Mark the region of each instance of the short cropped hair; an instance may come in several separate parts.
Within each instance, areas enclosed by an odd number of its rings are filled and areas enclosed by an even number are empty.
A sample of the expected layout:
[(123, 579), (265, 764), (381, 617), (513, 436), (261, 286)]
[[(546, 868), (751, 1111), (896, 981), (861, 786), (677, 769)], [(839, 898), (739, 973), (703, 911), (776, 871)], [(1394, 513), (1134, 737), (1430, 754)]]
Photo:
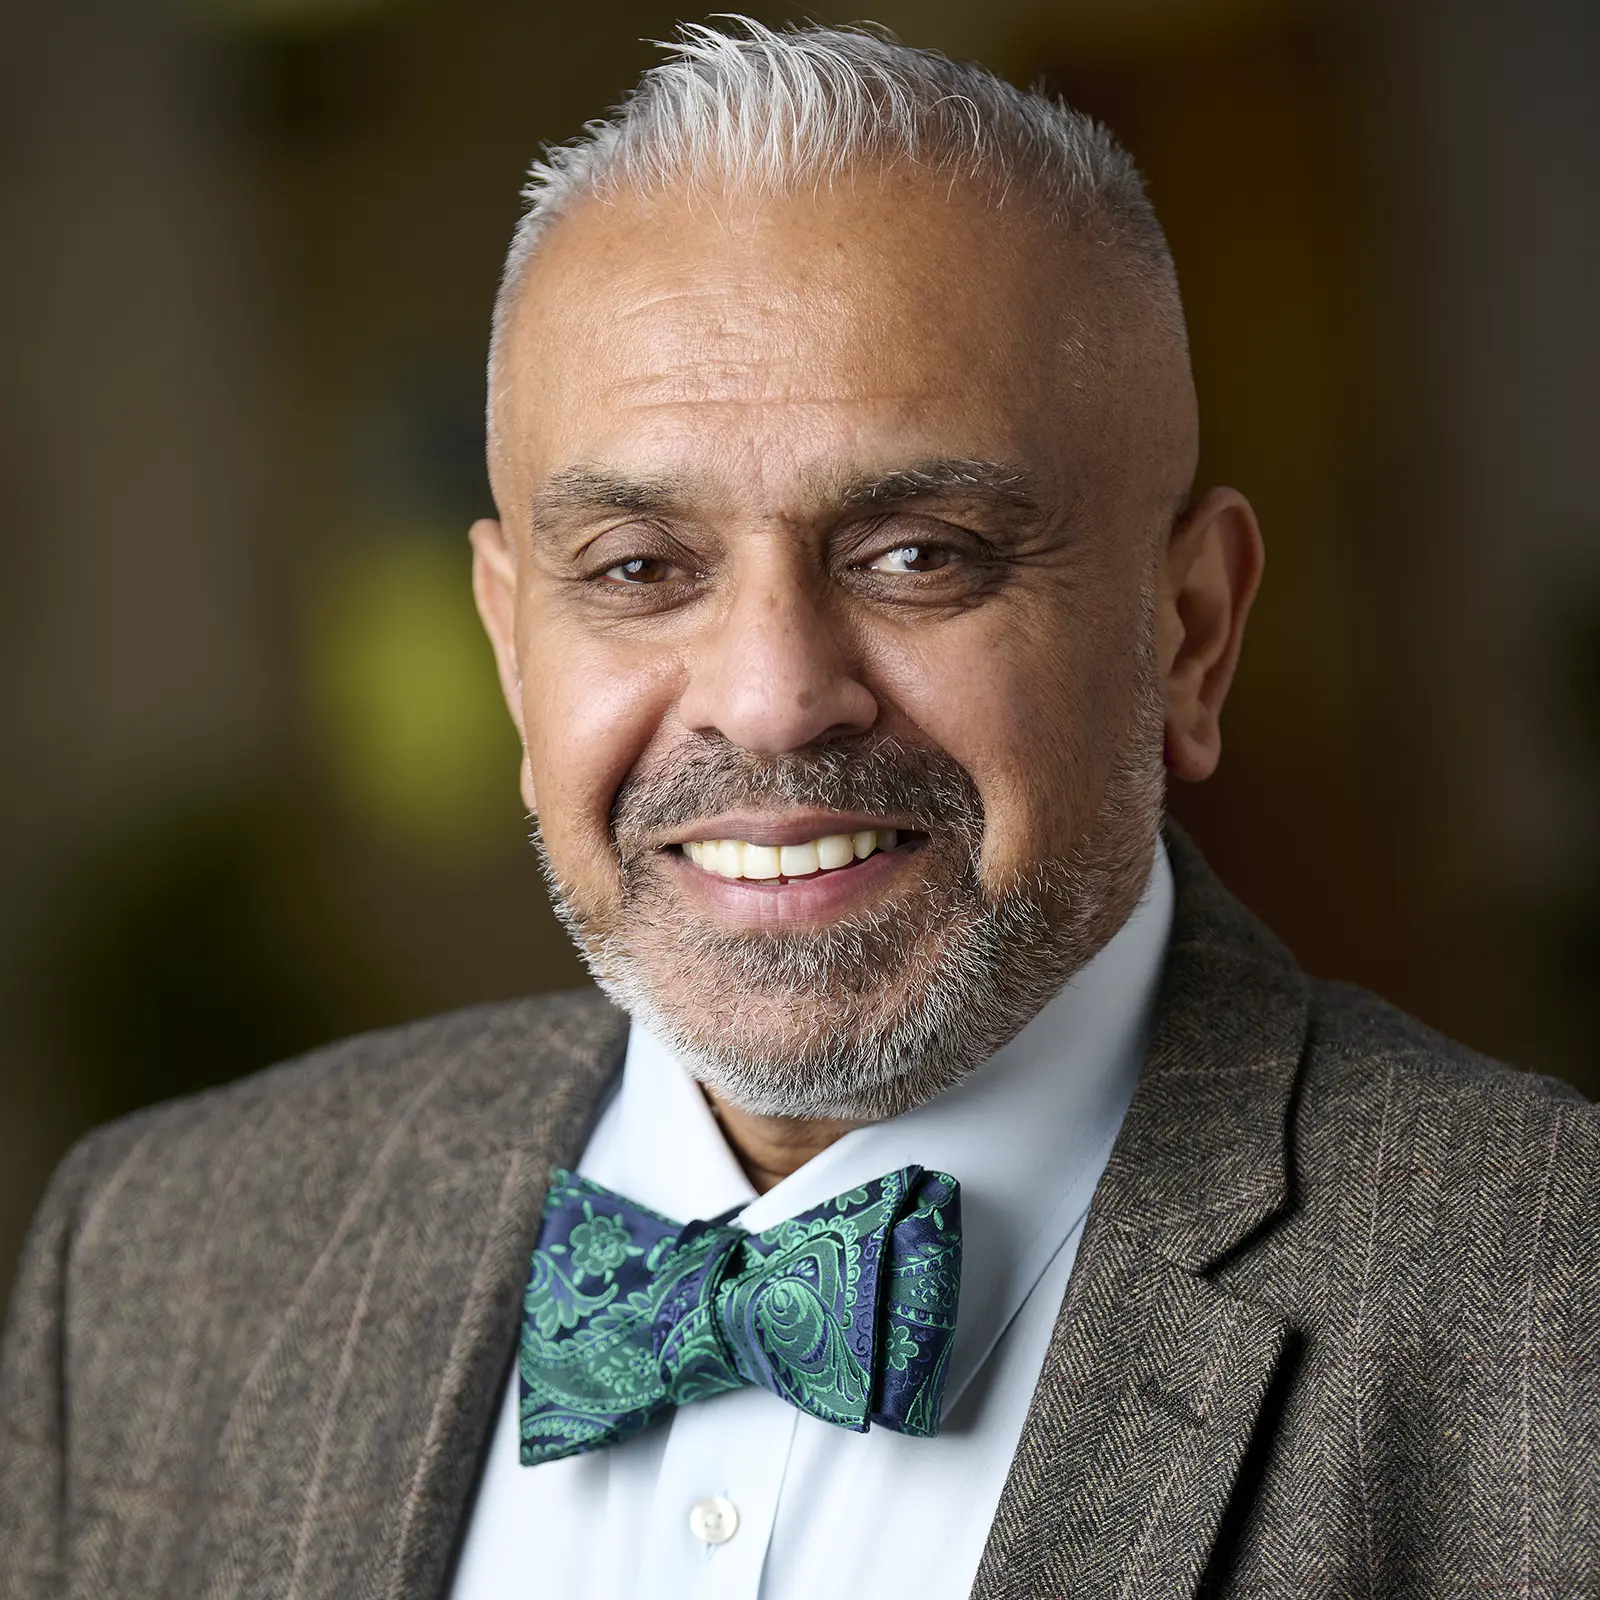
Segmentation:
[(881, 30), (810, 25), (773, 30), (748, 18), (731, 16), (729, 33), (696, 23), (681, 26), (664, 62), (650, 69), (610, 117), (589, 122), (578, 139), (548, 148), (530, 169), (523, 195), (526, 204), (507, 256), (494, 311), (491, 373), (529, 261), (547, 228), (580, 200), (716, 185), (727, 191), (778, 196), (822, 185), (858, 166), (912, 166), (957, 179), (984, 180), (1001, 196), (1015, 189), (1044, 204), (1057, 225), (1085, 231), (1121, 250), (1183, 336), (1175, 273), (1165, 237), (1133, 159), (1104, 126), (1051, 94), (1017, 88), (981, 66), (901, 44)]

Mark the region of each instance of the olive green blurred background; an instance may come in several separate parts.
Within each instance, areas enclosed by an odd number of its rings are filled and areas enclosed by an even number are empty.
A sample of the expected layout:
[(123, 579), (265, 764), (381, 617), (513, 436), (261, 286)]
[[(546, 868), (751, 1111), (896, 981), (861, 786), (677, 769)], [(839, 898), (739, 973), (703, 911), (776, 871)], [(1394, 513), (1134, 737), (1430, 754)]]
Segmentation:
[[(554, 5), (535, 0), (14, 0), (0, 46), (3, 362), (0, 384), (0, 611), (6, 811), (0, 875), (0, 1283), (51, 1165), (82, 1128), (151, 1101), (217, 1083), (336, 1035), (461, 1004), (582, 981), (544, 901), (515, 792), (515, 750), (468, 600), (465, 526), (489, 506), (481, 462), (481, 369), (492, 290), (527, 158), (618, 98), (676, 21), (667, 4)], [(1364, 982), (1481, 1049), (1599, 1088), (1600, 447), (1597, 443), (1597, 17), (1592, 0), (883, 0), (874, 15), (905, 37), (1065, 91), (1120, 131), (1147, 169), (1186, 287), (1205, 426), (1204, 474), (1252, 495), (1269, 537), (1269, 572), (1228, 716), (1224, 772), (1174, 803), (1232, 884), (1318, 973)]]

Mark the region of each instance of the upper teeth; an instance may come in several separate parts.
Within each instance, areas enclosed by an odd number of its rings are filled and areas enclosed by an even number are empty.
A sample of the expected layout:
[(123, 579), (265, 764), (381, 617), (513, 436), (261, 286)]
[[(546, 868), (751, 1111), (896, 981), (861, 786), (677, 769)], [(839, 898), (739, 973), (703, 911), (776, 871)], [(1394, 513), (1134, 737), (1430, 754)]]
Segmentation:
[(844, 867), (877, 851), (894, 849), (899, 839), (895, 829), (868, 829), (849, 834), (830, 835), (799, 844), (776, 846), (759, 845), (735, 839), (690, 840), (682, 846), (685, 854), (704, 870), (729, 878), (764, 880), (805, 876)]

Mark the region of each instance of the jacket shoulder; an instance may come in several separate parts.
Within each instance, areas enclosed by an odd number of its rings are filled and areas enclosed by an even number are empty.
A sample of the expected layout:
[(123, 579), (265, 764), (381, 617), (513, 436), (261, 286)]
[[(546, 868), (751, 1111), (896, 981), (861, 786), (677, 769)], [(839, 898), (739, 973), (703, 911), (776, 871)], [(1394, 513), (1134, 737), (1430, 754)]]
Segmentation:
[(573, 1078), (587, 1093), (616, 1066), (626, 1034), (626, 1018), (596, 990), (575, 991), (482, 1005), (344, 1038), (225, 1086), (147, 1108), (90, 1131), (68, 1154), (53, 1180), (46, 1205), (90, 1211), (127, 1186), (132, 1174), (161, 1174), (162, 1188), (204, 1191), (223, 1181), (242, 1163), (284, 1181), (301, 1165), (345, 1166), (425, 1109), (441, 1128), (503, 1141), (519, 1113), (549, 1094), (560, 1096)]
[(520, 1173), (529, 1195), (550, 1161), (570, 1161), (620, 1056), (627, 1023), (596, 992), (480, 1007), (342, 1041), (219, 1090), (148, 1109), (91, 1132), (62, 1162), (32, 1225), (0, 1350), (0, 1547), (16, 1544), (29, 1595), (57, 1592), (61, 1551), (81, 1536), (86, 1550), (116, 1527), (100, 1506), (149, 1506), (148, 1484), (160, 1482), (166, 1514), (207, 1503), (220, 1446), (252, 1381), (266, 1382), (272, 1353), (298, 1329), (307, 1384), (332, 1371), (316, 1346), (319, 1308), (353, 1292), (352, 1262), (378, 1263), (380, 1246), (434, 1314), (433, 1296), (467, 1293), (460, 1276), (482, 1257), (485, 1207)]
[(1525, 1299), (1529, 1283), (1559, 1280), (1572, 1290), (1600, 1283), (1592, 1264), (1592, 1234), (1600, 1220), (1600, 1108), (1565, 1083), (1501, 1063), (1461, 1045), (1375, 997), (1345, 985), (1314, 983), (1293, 1138), (1299, 1199), (1307, 1220), (1324, 1240), (1325, 1256), (1365, 1262), (1369, 1273), (1382, 1256), (1387, 1288), (1450, 1281), (1463, 1295), (1479, 1289)]
[(1567, 1083), (1492, 1059), (1442, 1034), (1378, 997), (1352, 985), (1312, 980), (1305, 1057), (1305, 1099), (1314, 1106), (1343, 1115), (1371, 1120), (1387, 1106), (1391, 1117), (1426, 1104), (1438, 1114), (1430, 1126), (1434, 1132), (1487, 1138), (1503, 1133), (1509, 1121), (1546, 1129), (1556, 1120), (1577, 1128), (1600, 1128), (1600, 1109)]

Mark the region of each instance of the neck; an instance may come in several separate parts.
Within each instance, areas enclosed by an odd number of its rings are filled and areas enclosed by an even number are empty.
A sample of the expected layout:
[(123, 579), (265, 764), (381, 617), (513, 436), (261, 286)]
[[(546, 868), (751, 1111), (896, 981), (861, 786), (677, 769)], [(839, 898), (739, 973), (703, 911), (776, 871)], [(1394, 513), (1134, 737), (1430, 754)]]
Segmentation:
[(704, 1091), (724, 1137), (756, 1191), (763, 1194), (860, 1123), (844, 1120), (771, 1117), (746, 1111), (728, 1104), (709, 1089)]

